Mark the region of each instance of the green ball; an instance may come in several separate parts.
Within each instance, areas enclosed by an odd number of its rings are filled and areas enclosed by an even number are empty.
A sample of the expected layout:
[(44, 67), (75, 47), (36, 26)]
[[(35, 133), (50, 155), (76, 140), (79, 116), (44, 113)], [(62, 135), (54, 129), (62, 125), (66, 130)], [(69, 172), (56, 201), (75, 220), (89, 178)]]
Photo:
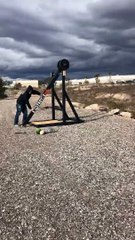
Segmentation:
[(41, 129), (40, 128), (36, 128), (36, 133), (39, 134), (40, 134)]

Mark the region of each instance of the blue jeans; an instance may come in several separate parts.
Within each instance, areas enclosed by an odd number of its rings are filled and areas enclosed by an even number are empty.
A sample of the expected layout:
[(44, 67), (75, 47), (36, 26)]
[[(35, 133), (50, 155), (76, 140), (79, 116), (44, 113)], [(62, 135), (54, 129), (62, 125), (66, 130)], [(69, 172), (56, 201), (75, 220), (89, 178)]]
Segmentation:
[(27, 118), (28, 113), (27, 115), (27, 107), (25, 106), (22, 107), (20, 104), (16, 104), (16, 113), (14, 121), (14, 125), (18, 125), (19, 119), (20, 114), (23, 113), (22, 124), (23, 126)]

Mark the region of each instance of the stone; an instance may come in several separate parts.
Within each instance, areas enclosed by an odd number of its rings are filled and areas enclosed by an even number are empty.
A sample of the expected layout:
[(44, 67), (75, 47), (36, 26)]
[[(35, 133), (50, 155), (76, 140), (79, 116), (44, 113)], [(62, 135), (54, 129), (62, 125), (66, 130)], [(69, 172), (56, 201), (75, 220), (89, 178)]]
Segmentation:
[(98, 94), (96, 97), (96, 99), (105, 98), (107, 99), (112, 97), (114, 95), (110, 93), (101, 93), (103, 94)]
[(94, 110), (95, 111), (99, 111), (100, 110), (100, 106), (97, 104), (92, 104), (90, 105), (85, 107), (85, 109)]
[(77, 102), (72, 102), (73, 106), (77, 108), (84, 108), (86, 106), (84, 104)]
[(120, 109), (117, 108), (115, 109), (110, 110), (108, 114), (111, 115), (116, 115), (120, 113)]
[(132, 118), (132, 114), (129, 112), (120, 112), (120, 116), (127, 118)]
[(104, 106), (99, 106), (99, 110), (102, 111), (108, 112), (108, 107)]
[(113, 98), (119, 100), (126, 101), (127, 100), (131, 100), (131, 98), (129, 94), (121, 93), (117, 93), (113, 95)]

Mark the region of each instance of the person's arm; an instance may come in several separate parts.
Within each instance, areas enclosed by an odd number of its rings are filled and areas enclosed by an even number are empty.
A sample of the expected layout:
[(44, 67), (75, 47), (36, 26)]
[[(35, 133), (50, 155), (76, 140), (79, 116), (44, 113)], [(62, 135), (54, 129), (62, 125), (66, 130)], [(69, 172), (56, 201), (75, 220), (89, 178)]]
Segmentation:
[(32, 94), (36, 95), (40, 95), (42, 94), (38, 91), (33, 89)]
[(28, 99), (26, 103), (29, 109), (33, 109), (32, 108), (30, 104)]

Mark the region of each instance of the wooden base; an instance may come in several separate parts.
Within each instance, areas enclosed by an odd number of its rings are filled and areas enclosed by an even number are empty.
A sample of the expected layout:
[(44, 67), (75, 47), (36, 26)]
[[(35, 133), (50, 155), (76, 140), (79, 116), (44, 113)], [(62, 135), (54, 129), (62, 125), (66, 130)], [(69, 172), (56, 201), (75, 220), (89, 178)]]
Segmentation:
[(31, 125), (36, 125), (34, 126), (40, 125), (53, 124), (60, 123), (63, 121), (59, 120), (49, 120), (43, 121), (45, 120), (41, 121), (35, 121), (31, 122)]
[(31, 122), (30, 125), (37, 127), (53, 126), (62, 125), (66, 125), (75, 124), (83, 122), (82, 120), (78, 122), (73, 119), (68, 119), (70, 120), (66, 120), (65, 124), (63, 121), (64, 120), (50, 120), (36, 121)]

